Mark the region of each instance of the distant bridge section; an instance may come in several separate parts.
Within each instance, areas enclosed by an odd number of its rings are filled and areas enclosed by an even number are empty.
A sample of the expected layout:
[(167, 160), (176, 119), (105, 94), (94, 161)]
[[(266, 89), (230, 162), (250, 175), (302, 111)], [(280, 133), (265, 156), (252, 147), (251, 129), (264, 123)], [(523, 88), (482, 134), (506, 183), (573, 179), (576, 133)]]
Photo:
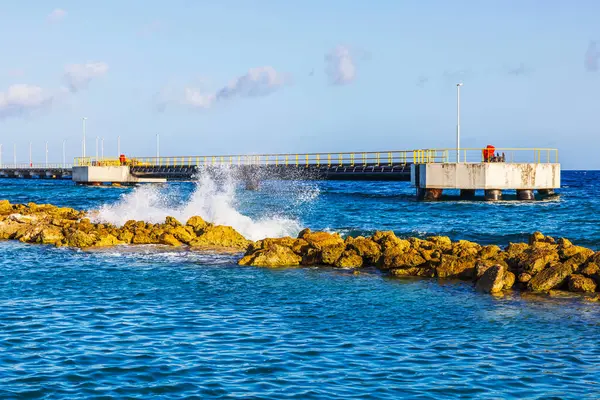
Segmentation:
[(5, 164), (0, 165), (0, 178), (15, 178), (38, 179), (72, 179), (72, 164), (49, 164), (43, 163), (39, 164), (29, 163)]

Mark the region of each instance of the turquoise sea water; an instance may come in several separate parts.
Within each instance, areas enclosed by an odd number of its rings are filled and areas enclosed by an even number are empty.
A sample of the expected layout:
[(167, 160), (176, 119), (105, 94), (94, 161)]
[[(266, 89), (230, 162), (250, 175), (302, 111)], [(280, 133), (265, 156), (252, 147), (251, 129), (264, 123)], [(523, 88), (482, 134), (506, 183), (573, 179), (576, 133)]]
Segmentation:
[[(600, 398), (600, 306), (575, 300), (528, 298), (513, 295), (497, 298), (476, 293), (471, 284), (463, 282), (389, 278), (369, 268), (357, 276), (350, 271), (316, 267), (272, 269), (236, 266), (237, 256), (129, 247), (87, 252), (0, 241), (0, 398), (301, 398)], [(560, 199), (528, 203), (509, 201), (497, 203), (447, 201), (435, 203), (416, 202), (408, 183), (322, 182), (265, 182), (259, 192), (247, 192), (227, 182), (182, 183), (133, 189), (77, 187), (68, 182), (0, 180), (0, 197), (16, 202), (47, 203), (101, 211), (94, 217), (119, 222), (142, 214), (157, 220), (170, 213), (181, 217), (196, 213), (235, 225), (249, 237), (275, 232), (294, 234), (304, 226), (350, 234), (367, 234), (377, 229), (391, 229), (400, 235), (444, 234), (454, 238), (501, 244), (525, 239), (534, 230), (570, 238), (575, 242), (600, 250), (599, 172), (564, 172)]]

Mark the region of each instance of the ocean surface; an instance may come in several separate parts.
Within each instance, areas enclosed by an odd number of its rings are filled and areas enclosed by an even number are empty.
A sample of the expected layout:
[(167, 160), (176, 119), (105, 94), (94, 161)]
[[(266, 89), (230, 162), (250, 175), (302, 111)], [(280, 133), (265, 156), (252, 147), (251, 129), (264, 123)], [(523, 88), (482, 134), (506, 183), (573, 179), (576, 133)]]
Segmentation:
[[(389, 278), (370, 268), (355, 276), (350, 270), (311, 267), (272, 269), (236, 266), (237, 255), (204, 254), (147, 247), (119, 247), (96, 252), (0, 241), (0, 399), (9, 398), (256, 398), (260, 399), (399, 398), (600, 398), (600, 305), (577, 300), (514, 296), (494, 297), (476, 293), (471, 284), (463, 282)], [(501, 245), (527, 239), (528, 234), (536, 230), (600, 250), (600, 172), (566, 171), (558, 199), (521, 203), (508, 196), (504, 202), (463, 201), (417, 202), (409, 183), (297, 181), (289, 182), (265, 181), (259, 191), (247, 191), (225, 173), (220, 179), (125, 188), (76, 186), (67, 181), (0, 180), (0, 198), (16, 202), (49, 203), (89, 210), (93, 220), (121, 224), (131, 218), (159, 222), (168, 214), (183, 220), (192, 215), (233, 226), (250, 239), (297, 234), (301, 228), (324, 229), (347, 235), (369, 234), (377, 230), (392, 230), (403, 236), (441, 235)]]

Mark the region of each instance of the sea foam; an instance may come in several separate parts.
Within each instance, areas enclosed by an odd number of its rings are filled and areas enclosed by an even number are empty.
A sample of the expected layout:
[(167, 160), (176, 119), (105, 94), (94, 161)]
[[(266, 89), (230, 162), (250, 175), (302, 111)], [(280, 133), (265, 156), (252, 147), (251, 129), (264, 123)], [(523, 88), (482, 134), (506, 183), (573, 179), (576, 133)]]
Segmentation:
[[(187, 201), (183, 202), (173, 201), (173, 194), (168, 185), (145, 185), (137, 187), (132, 191), (124, 194), (117, 203), (104, 205), (90, 215), (93, 222), (111, 223), (121, 227), (127, 220), (139, 220), (154, 223), (163, 223), (167, 216), (172, 216), (184, 223), (189, 217), (197, 215), (214, 224), (231, 226), (247, 238), (253, 240), (258, 240), (269, 237), (296, 236), (302, 227), (297, 219), (279, 215), (274, 215), (255, 219), (241, 213), (236, 207), (236, 189), (239, 182), (229, 171), (224, 170), (219, 172), (219, 178), (215, 179), (211, 174), (200, 174), (197, 181), (193, 192)], [(302, 191), (296, 192), (294, 199), (289, 199), (294, 203), (312, 201), (318, 194), (318, 189), (313, 189), (308, 193)]]

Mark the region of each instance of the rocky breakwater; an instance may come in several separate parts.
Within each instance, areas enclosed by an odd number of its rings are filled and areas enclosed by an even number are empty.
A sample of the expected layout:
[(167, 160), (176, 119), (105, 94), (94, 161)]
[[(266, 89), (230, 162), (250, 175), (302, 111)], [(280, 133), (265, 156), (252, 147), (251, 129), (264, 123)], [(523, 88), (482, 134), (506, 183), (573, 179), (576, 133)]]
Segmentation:
[(452, 241), (449, 237), (433, 236), (425, 239), (415, 238), (399, 238), (392, 231), (376, 232), (370, 237), (342, 237), (337, 233), (315, 232), (305, 228), (297, 237), (270, 238), (253, 242), (248, 240), (231, 227), (212, 224), (195, 215), (183, 224), (172, 217), (167, 217), (164, 223), (154, 224), (141, 221), (129, 221), (120, 227), (109, 224), (92, 223), (85, 212), (46, 204), (11, 204), (4, 199), (0, 204), (0, 239), (87, 249), (120, 245), (160, 245), (189, 248), (193, 250), (209, 250), (246, 252), (239, 261), (240, 265), (267, 267), (318, 265), (359, 270), (365, 267), (375, 267), (391, 276), (466, 280), (472, 282), (479, 291), (496, 294), (511, 290), (562, 295), (566, 292), (582, 293), (590, 300), (600, 301), (600, 293), (594, 294), (600, 286), (600, 252), (576, 245), (563, 238), (557, 240), (537, 232), (530, 236), (528, 243), (511, 243), (504, 248), (494, 245), (482, 245), (464, 240)]
[[(504, 248), (494, 245), (482, 245), (464, 240), (452, 241), (447, 237), (435, 236), (424, 239), (414, 238), (405, 239), (396, 237), (393, 232), (377, 232), (371, 237), (349, 237), (344, 239), (337, 234), (322, 232), (312, 232), (307, 228), (296, 238), (265, 239), (251, 244), (239, 263), (243, 265), (271, 267), (305, 265), (326, 265), (336, 267), (357, 268), (372, 266), (397, 277), (422, 277), (473, 281), (478, 291), (496, 294), (515, 289), (530, 292), (541, 292), (556, 295), (564, 291), (584, 293), (595, 293), (600, 283), (600, 252), (572, 244), (569, 240), (562, 238), (557, 240), (537, 232), (530, 236), (529, 243), (512, 243)], [(598, 300), (598, 294), (585, 297), (591, 300)]]
[(193, 249), (211, 249), (243, 251), (252, 243), (231, 227), (211, 224), (196, 216), (189, 219), (185, 225), (171, 217), (167, 217), (164, 224), (153, 224), (142, 221), (129, 221), (120, 228), (110, 224), (92, 223), (85, 212), (67, 208), (62, 208), (47, 204), (11, 204), (4, 199), (0, 203), (0, 240), (17, 240), (24, 242), (83, 248), (94, 248), (128, 244), (147, 245), (188, 246)]

